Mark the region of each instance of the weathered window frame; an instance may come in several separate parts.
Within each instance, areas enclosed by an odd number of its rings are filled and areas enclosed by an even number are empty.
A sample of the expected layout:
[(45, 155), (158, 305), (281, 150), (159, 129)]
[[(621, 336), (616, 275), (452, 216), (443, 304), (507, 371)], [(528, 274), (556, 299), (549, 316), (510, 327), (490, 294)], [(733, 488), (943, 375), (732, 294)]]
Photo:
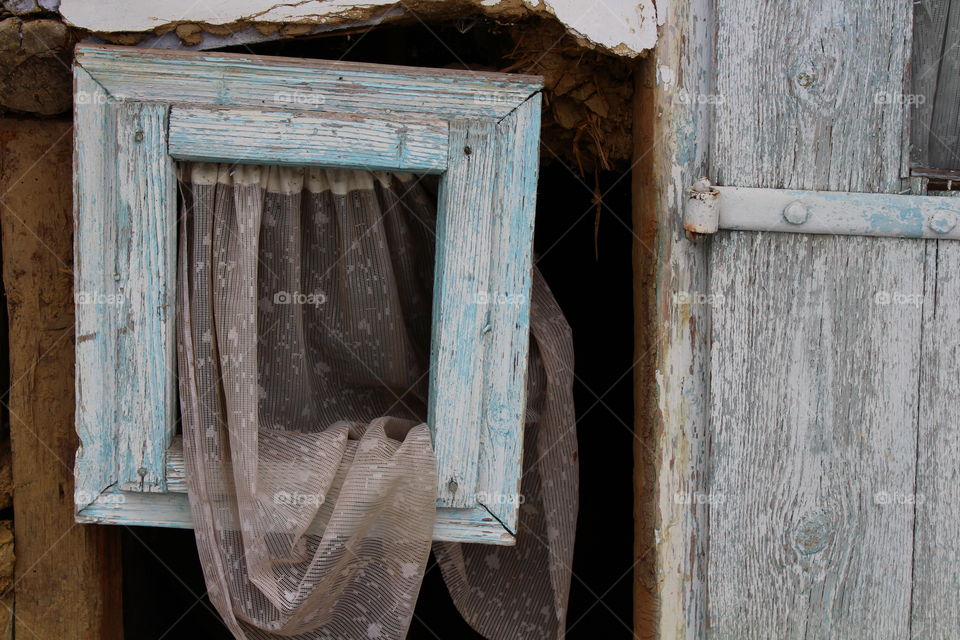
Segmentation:
[(537, 77), (213, 53), (171, 52), (121, 47), (80, 45), (76, 51), (74, 180), (77, 391), (76, 426), (81, 442), (76, 461), (75, 505), (77, 522), (192, 527), (176, 430), (175, 347), (176, 159), (441, 173), (428, 418), (439, 463), (437, 540), (513, 544), (518, 516), (528, 339), (532, 234), (537, 180), (541, 79)]

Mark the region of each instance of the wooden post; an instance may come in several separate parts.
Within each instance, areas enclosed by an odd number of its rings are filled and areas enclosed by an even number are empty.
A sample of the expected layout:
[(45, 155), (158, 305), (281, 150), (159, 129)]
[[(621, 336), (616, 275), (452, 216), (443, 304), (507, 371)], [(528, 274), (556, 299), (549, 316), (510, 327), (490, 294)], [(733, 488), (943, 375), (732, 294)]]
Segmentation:
[(706, 508), (690, 498), (706, 490), (706, 435), (708, 407), (708, 319), (705, 305), (691, 305), (688, 301), (707, 294), (707, 241), (688, 238), (683, 228), (682, 213), (687, 188), (705, 172), (710, 137), (709, 102), (699, 97), (709, 95), (713, 56), (712, 2), (708, 0), (670, 0), (657, 4), (663, 23), (654, 53), (640, 66), (635, 82), (634, 225), (638, 238), (634, 245), (636, 329), (635, 410), (636, 420), (635, 477), (636, 515), (635, 634), (640, 638), (699, 639), (706, 634)]
[(13, 462), (16, 566), (15, 571), (15, 636), (19, 638), (122, 639), (121, 577), (119, 531), (111, 527), (75, 524), (73, 513), (73, 464), (78, 443), (74, 428), (74, 306), (72, 286), (71, 131), (70, 121), (0, 119), (0, 224), (3, 247), (3, 271), (9, 314), (10, 369), (11, 385), (9, 400)]

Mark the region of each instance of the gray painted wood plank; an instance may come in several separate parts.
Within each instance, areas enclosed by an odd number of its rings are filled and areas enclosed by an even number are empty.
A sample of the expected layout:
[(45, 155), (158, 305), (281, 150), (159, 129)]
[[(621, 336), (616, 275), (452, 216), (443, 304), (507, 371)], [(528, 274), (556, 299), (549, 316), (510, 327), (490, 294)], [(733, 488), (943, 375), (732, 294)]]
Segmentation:
[(714, 183), (724, 186), (809, 189), (898, 193), (906, 106), (899, 100), (877, 100), (877, 95), (896, 97), (903, 95), (910, 53), (912, 2), (900, 0), (879, 5), (851, 0), (826, 0), (815, 5), (799, 0), (778, 1), (726, 0), (718, 4), (717, 85), (716, 114), (711, 159)]
[(279, 110), (186, 108), (173, 106), (170, 115), (169, 152), (175, 159), (208, 162), (243, 162), (260, 164), (314, 166), (377, 171), (405, 171), (425, 173), (438, 173), (446, 169), (448, 128), (445, 121), (400, 117), (379, 117)]
[[(175, 431), (176, 412), (175, 371), (175, 343), (176, 181), (173, 159), (167, 154), (167, 105), (125, 102), (116, 104), (116, 209), (114, 213), (115, 236), (104, 238), (104, 248), (112, 258), (108, 269), (116, 283), (119, 299), (116, 310), (116, 387), (112, 392), (117, 430), (118, 487), (128, 491), (165, 492), (165, 452)], [(97, 248), (80, 245), (81, 252)]]
[(920, 393), (915, 530), (911, 637), (920, 640), (945, 640), (956, 638), (960, 625), (960, 479), (960, 412), (956, 403), (960, 395), (960, 247), (960, 242), (927, 242), (924, 317)]
[[(438, 202), (436, 261), (431, 347), (430, 400), (428, 414), (438, 465), (438, 507), (471, 507), (476, 505), (482, 407), (484, 387), (474, 383), (484, 366), (489, 319), (487, 300), (491, 292), (489, 255), (491, 250), (491, 226), (485, 216), (494, 211), (494, 188), (500, 172), (496, 124), (456, 119), (450, 123), (449, 168), (441, 181)], [(450, 397), (443, 391), (452, 387), (462, 392), (446, 402), (438, 402), (437, 398)]]
[(919, 346), (923, 292), (922, 242), (733, 232), (715, 241), (711, 259), (713, 308), (711, 397), (712, 483), (705, 500), (710, 509), (709, 599), (711, 638), (905, 638), (908, 634), (915, 464), (915, 424), (918, 402)]
[[(918, 241), (730, 232), (715, 237), (711, 253), (712, 338), (710, 490), (706, 496), (710, 522), (708, 591), (710, 636), (720, 638), (905, 637), (908, 632), (913, 509), (884, 504), (876, 495), (909, 496), (914, 492), (920, 325), (924, 242)], [(717, 89), (720, 95), (714, 132), (712, 169), (719, 185), (870, 192), (898, 192), (906, 111), (902, 100), (877, 100), (876, 95), (901, 96), (909, 61), (912, 3), (905, 0), (880, 6), (848, 0), (819, 3), (737, 1), (718, 4)]]
[(706, 636), (707, 507), (690, 497), (706, 493), (708, 453), (709, 307), (690, 303), (708, 295), (708, 242), (690, 240), (683, 228), (683, 207), (690, 184), (707, 173), (713, 112), (712, 101), (699, 98), (714, 96), (715, 4), (712, 0), (674, 0), (658, 4), (658, 15), (663, 17), (654, 65), (639, 70), (635, 79), (634, 156), (634, 287), (636, 312), (636, 421), (635, 448), (636, 472), (635, 631), (638, 636), (698, 640)]

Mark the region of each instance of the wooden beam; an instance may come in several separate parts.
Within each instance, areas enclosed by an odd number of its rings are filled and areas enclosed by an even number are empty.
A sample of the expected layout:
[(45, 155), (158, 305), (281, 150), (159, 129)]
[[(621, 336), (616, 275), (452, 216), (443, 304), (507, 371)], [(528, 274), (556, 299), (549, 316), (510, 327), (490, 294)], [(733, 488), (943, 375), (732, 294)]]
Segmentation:
[(634, 228), (636, 388), (635, 491), (636, 500), (635, 635), (640, 638), (700, 639), (706, 636), (706, 584), (705, 579), (706, 507), (689, 498), (705, 491), (708, 361), (706, 306), (687, 303), (707, 293), (707, 241), (688, 238), (683, 229), (683, 204), (688, 186), (705, 174), (709, 141), (713, 38), (711, 0), (673, 0), (657, 5), (663, 20), (657, 47), (637, 72), (634, 125)]
[(112, 528), (82, 525), (74, 523), (73, 492), (73, 459), (78, 444), (73, 419), (74, 378), (72, 261), (71, 158), (71, 125), (66, 121), (0, 119), (0, 201), (3, 253), (3, 271), (10, 321), (10, 385), (9, 402), (13, 456), (16, 566), (15, 636), (22, 638), (66, 638), (119, 640), (122, 636), (121, 577), (119, 532)]

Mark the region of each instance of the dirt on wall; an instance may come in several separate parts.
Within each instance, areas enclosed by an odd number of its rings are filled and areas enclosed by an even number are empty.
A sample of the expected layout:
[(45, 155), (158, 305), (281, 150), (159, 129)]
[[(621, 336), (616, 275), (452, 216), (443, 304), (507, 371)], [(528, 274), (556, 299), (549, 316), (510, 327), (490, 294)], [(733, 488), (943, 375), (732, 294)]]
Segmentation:
[(544, 77), (544, 105), (542, 139), (545, 146), (560, 157), (573, 161), (582, 174), (592, 173), (595, 169), (608, 170), (623, 168), (629, 163), (632, 152), (632, 129), (633, 63), (583, 47), (555, 21), (543, 21), (535, 28), (519, 28), (516, 32), (516, 48), (507, 56), (515, 62), (500, 70), (539, 74)]

